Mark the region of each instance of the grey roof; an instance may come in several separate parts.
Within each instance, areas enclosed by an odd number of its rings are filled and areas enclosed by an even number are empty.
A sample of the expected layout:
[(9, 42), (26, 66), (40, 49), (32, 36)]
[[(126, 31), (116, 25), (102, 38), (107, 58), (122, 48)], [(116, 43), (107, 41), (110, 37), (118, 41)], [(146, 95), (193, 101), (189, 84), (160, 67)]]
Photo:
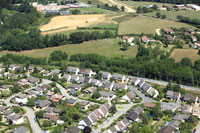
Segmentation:
[(108, 102), (104, 104), (104, 105), (108, 111), (111, 107), (111, 106)]
[(139, 117), (139, 113), (135, 112), (131, 112), (127, 114), (126, 117), (128, 119), (134, 121)]
[(42, 91), (42, 88), (38, 87), (34, 88), (31, 90), (38, 91)]
[(159, 133), (174, 133), (175, 129), (174, 127), (170, 126), (164, 126), (166, 127), (162, 127), (159, 131)]
[(179, 127), (181, 123), (180, 121), (174, 120), (176, 121), (171, 121), (169, 124), (169, 126), (171, 126), (175, 128), (179, 128)]
[(10, 108), (7, 106), (0, 106), (0, 112), (4, 112), (6, 110)]
[(26, 95), (24, 94), (20, 94), (16, 95), (17, 98), (21, 98), (22, 99), (26, 98)]
[(85, 81), (85, 77), (81, 76), (79, 76), (78, 82), (81, 83), (83, 83)]
[(34, 77), (30, 77), (26, 79), (31, 83), (34, 84), (39, 81), (39, 79)]
[(126, 126), (129, 126), (131, 123), (130, 124), (129, 120), (124, 117), (122, 121)]
[(173, 121), (174, 120), (182, 121), (185, 120), (189, 118), (189, 115), (181, 114), (177, 114), (173, 117)]
[(91, 112), (88, 116), (92, 121), (94, 124), (97, 120), (97, 119), (94, 113), (95, 112)]
[(103, 86), (103, 88), (111, 88), (112, 84), (113, 85), (115, 84), (112, 82), (106, 82)]
[(14, 114), (16, 115), (12, 115), (6, 118), (9, 120), (13, 120), (12, 121), (20, 119), (22, 116), (18, 115)]
[(115, 127), (113, 126), (111, 126), (110, 129), (113, 133), (116, 133), (117, 131)]
[(45, 110), (46, 112), (51, 113), (59, 113), (61, 110), (54, 107), (47, 107)]
[(173, 105), (175, 104), (166, 103), (162, 102), (161, 105), (161, 109), (164, 110), (173, 110), (178, 106)]
[(193, 94), (188, 93), (183, 96), (183, 97), (185, 101), (193, 100), (194, 102), (196, 100), (197, 96)]
[(67, 88), (72, 88), (73, 89), (77, 88), (81, 88), (81, 85), (76, 84), (72, 84)]
[(39, 102), (38, 105), (38, 106), (42, 108), (51, 104), (51, 102), (47, 100), (43, 100)]
[(120, 90), (125, 88), (126, 86), (126, 84), (116, 83), (115, 83), (113, 87), (115, 89), (120, 89)]
[(11, 131), (11, 133), (28, 133), (28, 131), (26, 127), (25, 126), (22, 126), (18, 127)]
[(115, 95), (115, 93), (108, 92), (104, 91), (99, 91), (100, 95), (104, 97), (111, 97)]
[(36, 93), (32, 90), (28, 90), (30, 91), (25, 92), (25, 94), (31, 95), (35, 95)]
[(80, 133), (80, 129), (78, 127), (74, 126), (72, 127), (70, 127), (67, 129), (67, 133)]
[(79, 73), (81, 74), (88, 75), (93, 71), (90, 69), (82, 68)]
[(87, 115), (83, 120), (86, 124), (87, 126), (91, 126), (92, 123), (91, 122), (88, 118)]
[(139, 83), (138, 84), (140, 87), (144, 82), (145, 84), (145, 81), (141, 79)]
[(9, 85), (4, 85), (0, 86), (0, 88), (5, 89), (9, 89)]
[(76, 100), (71, 98), (69, 100), (68, 98), (68, 103), (73, 104), (77, 101)]
[(142, 107), (138, 106), (134, 108), (129, 112), (135, 112), (139, 113), (139, 114), (143, 112), (144, 110)]
[(56, 69), (52, 70), (51, 69), (52, 74), (59, 74), (61, 71), (62, 70)]
[(70, 65), (67, 69), (67, 72), (73, 72), (74, 73), (80, 69), (76, 67), (71, 67)]
[(137, 83), (135, 82), (141, 79), (138, 78), (134, 78), (132, 82), (133, 83)]
[(7, 110), (2, 113), (2, 114), (6, 116), (8, 116), (14, 113), (15, 112), (9, 111), (11, 110)]
[(107, 79), (110, 74), (109, 72), (99, 71), (101, 72), (98, 72), (102, 74), (102, 78)]
[(113, 79), (118, 80), (119, 80), (123, 79), (124, 75), (119, 74), (115, 73), (111, 76), (113, 76)]

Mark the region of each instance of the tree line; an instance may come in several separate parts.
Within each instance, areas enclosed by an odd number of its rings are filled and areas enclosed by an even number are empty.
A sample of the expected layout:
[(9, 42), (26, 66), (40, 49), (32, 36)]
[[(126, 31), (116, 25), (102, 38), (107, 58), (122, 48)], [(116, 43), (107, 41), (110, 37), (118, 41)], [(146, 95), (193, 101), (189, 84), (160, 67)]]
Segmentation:
[[(198, 0), (131, 0), (134, 1), (141, 1), (154, 2), (166, 3), (177, 4), (189, 4), (193, 3), (194, 4), (200, 4), (200, 1)], [(120, 0), (123, 1), (129, 1), (127, 0)]]
[(185, 17), (181, 15), (178, 15), (177, 18), (179, 21), (185, 23), (194, 25), (200, 27), (200, 19), (192, 19), (188, 17)]

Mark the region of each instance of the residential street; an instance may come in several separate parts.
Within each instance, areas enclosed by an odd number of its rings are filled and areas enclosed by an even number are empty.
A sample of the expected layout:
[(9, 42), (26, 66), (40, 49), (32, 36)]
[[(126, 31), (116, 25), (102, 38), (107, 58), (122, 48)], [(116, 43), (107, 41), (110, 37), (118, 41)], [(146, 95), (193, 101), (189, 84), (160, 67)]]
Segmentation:
[(115, 120), (121, 116), (121, 115), (126, 114), (127, 111), (135, 105), (137, 104), (129, 103), (131, 104), (127, 104), (117, 105), (118, 111), (117, 109), (117, 113), (116, 113), (111, 117), (109, 121), (105, 121), (100, 125), (97, 127), (99, 128), (92, 132), (96, 133), (100, 133), (101, 131), (101, 129), (105, 128), (111, 125), (114, 121)]
[[(40, 127), (39, 125), (35, 120), (35, 114), (32, 108), (26, 107), (25, 106), (23, 107), (26, 111), (26, 114), (30, 123), (33, 133), (41, 133), (43, 132)], [(14, 104), (10, 103), (11, 98), (15, 96), (16, 95), (18, 95), (16, 94), (14, 95), (13, 95), (5, 100), (4, 101), (7, 105), (12, 106), (19, 106), (18, 104)], [(51, 83), (49, 80), (43, 79), (42, 83), (40, 85)], [(33, 88), (28, 88), (30, 89), (26, 89), (29, 90)], [(17, 93), (20, 94), (22, 93)]]

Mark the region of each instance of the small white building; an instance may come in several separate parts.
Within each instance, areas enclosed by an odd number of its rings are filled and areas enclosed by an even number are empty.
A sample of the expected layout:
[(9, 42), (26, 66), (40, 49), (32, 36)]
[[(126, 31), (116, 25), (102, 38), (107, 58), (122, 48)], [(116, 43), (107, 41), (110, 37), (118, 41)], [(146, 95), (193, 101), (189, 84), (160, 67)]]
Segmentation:
[(25, 94), (21, 94), (16, 96), (15, 95), (15, 100), (17, 103), (21, 103), (25, 104), (29, 101), (28, 100)]

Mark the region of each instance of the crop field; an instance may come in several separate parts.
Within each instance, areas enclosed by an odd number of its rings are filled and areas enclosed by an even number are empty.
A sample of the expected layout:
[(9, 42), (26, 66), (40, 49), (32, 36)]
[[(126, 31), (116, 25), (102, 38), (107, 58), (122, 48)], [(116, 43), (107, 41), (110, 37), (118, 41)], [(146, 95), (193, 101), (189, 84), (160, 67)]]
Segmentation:
[(77, 27), (86, 27), (92, 25), (96, 25), (100, 23), (111, 23), (112, 21), (112, 20), (108, 18), (105, 14), (95, 14), (90, 15), (76, 15), (60, 16), (52, 18), (48, 24), (44, 25), (39, 29), (46, 34), (58, 32), (73, 30), (77, 29)]
[(183, 59), (182, 58), (186, 57), (190, 58), (193, 62), (196, 60), (200, 59), (200, 56), (198, 54), (198, 50), (192, 49), (174, 49), (173, 53), (172, 51), (170, 58), (171, 57), (175, 59), (175, 61), (179, 62)]
[(90, 6), (92, 7), (84, 8), (75, 8), (81, 11), (81, 14), (92, 14), (90, 13), (97, 14), (109, 14), (114, 13), (116, 12), (104, 9), (98, 8), (94, 6)]
[[(200, 11), (190, 11), (186, 10), (188, 11), (184, 10), (179, 10), (181, 11), (159, 11), (162, 15), (166, 15), (166, 18), (169, 19), (173, 20), (177, 20), (177, 16), (180, 15), (191, 18), (200, 18)], [(143, 15), (151, 16), (155, 17), (157, 12), (150, 12), (152, 13), (147, 13)]]
[(136, 9), (140, 6), (144, 6), (153, 5), (162, 5), (160, 4), (166, 5), (170, 7), (174, 6), (174, 4), (161, 3), (151, 2), (146, 2), (132, 1), (121, 1), (119, 2), (125, 3), (125, 4), (130, 6), (135, 9)]
[(118, 43), (119, 41), (119, 39), (103, 39), (105, 40), (90, 41), (79, 44), (73, 44), (56, 47), (42, 49), (30, 50), (18, 52), (2, 51), (0, 54), (0, 56), (10, 53), (18, 55), (25, 55), (31, 57), (37, 57), (35, 58), (42, 57), (49, 57), (50, 53), (54, 51), (55, 50), (60, 50), (65, 52), (69, 55), (71, 55), (79, 53), (86, 53), (86, 54), (90, 53), (94, 53), (108, 57), (122, 57), (126, 58), (135, 57), (138, 51), (138, 50), (137, 46), (132, 46), (126, 51), (121, 51)]
[(173, 21), (160, 19), (149, 17), (138, 16), (130, 20), (122, 22), (119, 25), (118, 33), (119, 35), (130, 34), (142, 34), (140, 33), (149, 34), (154, 34), (156, 33), (156, 29), (166, 28), (171, 27), (181, 28), (182, 27), (193, 27), (191, 26), (186, 24)]

